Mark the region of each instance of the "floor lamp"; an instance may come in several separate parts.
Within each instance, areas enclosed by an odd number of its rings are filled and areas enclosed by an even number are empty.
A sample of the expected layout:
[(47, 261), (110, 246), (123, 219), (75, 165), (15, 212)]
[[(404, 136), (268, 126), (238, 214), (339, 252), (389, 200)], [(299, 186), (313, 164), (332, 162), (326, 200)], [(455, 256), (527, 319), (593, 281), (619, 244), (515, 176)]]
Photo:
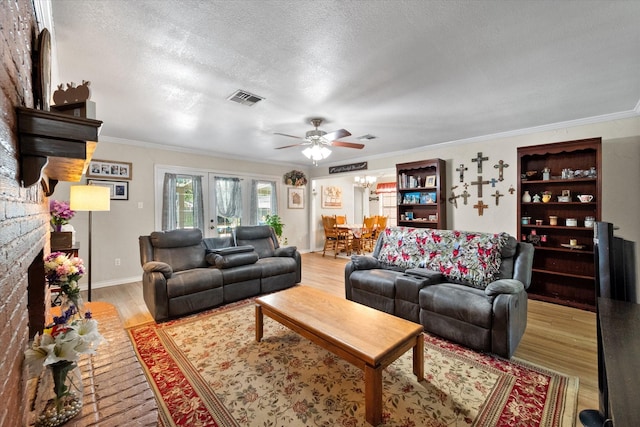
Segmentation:
[(70, 186), (70, 209), (77, 211), (89, 211), (88, 244), (88, 296), (87, 300), (91, 302), (92, 280), (92, 267), (91, 263), (92, 259), (92, 211), (110, 211), (110, 188), (105, 186), (89, 185)]

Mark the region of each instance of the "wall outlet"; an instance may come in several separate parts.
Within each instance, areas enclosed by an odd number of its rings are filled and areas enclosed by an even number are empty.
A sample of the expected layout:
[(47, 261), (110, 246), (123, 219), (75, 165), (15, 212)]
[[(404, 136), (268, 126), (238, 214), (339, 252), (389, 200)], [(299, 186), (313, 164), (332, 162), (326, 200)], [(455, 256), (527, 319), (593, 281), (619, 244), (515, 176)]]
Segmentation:
[(143, 209), (143, 202), (138, 202), (138, 207), (139, 209)]
[(119, 258), (115, 258), (115, 266), (120, 266), (121, 264), (121, 259)]

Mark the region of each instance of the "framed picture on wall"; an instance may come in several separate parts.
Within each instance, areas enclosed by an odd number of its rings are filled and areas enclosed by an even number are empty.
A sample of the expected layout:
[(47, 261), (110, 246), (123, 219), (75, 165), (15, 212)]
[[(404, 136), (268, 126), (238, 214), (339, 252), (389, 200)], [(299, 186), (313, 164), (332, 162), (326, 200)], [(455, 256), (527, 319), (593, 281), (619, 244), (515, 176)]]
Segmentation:
[(125, 180), (132, 180), (132, 163), (93, 159), (90, 163), (86, 173), (86, 178), (97, 178)]
[(297, 188), (288, 188), (288, 209), (304, 209), (304, 188)]
[(322, 188), (322, 198), (321, 207), (324, 209), (342, 209), (342, 191), (340, 187), (336, 186), (327, 186)]
[(95, 185), (108, 187), (110, 190), (110, 200), (128, 200), (129, 182), (125, 181), (96, 180), (87, 180), (87, 185)]

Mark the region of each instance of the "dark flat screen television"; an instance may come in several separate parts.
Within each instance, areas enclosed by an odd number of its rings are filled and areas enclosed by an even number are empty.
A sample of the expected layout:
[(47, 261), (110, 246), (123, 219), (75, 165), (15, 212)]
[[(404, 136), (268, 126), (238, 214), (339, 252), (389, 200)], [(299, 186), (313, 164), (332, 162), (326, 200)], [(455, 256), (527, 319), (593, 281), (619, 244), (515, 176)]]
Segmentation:
[[(614, 235), (614, 224), (606, 222), (596, 222), (594, 228), (594, 258), (596, 270), (596, 299), (599, 297), (629, 302), (637, 303), (636, 292), (636, 286), (635, 243)], [(596, 316), (597, 323), (599, 409), (584, 410), (580, 414), (580, 420), (585, 427), (609, 427), (613, 425), (610, 418), (608, 386), (602, 346), (602, 333), (599, 316)]]

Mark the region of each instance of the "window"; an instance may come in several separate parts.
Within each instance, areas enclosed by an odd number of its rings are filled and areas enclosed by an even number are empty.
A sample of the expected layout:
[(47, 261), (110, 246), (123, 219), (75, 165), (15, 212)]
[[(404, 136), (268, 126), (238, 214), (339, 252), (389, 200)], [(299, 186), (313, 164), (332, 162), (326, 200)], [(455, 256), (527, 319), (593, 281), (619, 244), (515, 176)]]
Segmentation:
[(162, 221), (162, 229), (167, 230), (191, 228), (198, 228), (203, 230), (204, 220), (204, 214), (202, 198), (202, 177), (200, 176), (166, 173), (164, 177), (163, 194)]
[(277, 208), (276, 183), (272, 181), (253, 180), (252, 183), (251, 206), (251, 213), (253, 217), (251, 219), (251, 224), (264, 224), (266, 219), (267, 215), (274, 215), (278, 213)]

